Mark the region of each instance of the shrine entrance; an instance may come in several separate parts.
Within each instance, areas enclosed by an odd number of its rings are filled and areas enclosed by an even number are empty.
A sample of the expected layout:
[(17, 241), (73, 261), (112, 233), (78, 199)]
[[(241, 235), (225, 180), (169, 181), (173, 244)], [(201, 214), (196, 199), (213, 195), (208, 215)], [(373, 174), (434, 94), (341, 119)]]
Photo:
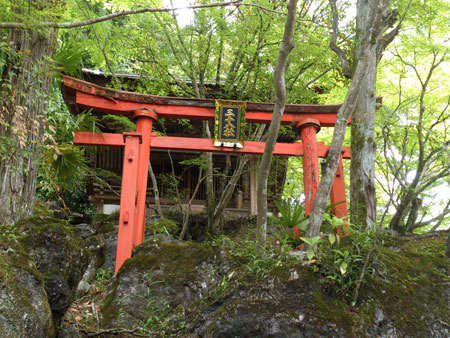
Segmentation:
[[(244, 103), (245, 110), (238, 119), (236, 103), (230, 102), (217, 109), (215, 100), (165, 97), (115, 90), (102, 87), (77, 79), (65, 76), (63, 80), (63, 92), (73, 94), (74, 101), (67, 103), (83, 109), (92, 109), (98, 112), (132, 117), (136, 120), (136, 131), (121, 134), (80, 132), (75, 133), (74, 144), (90, 146), (104, 146), (123, 147), (124, 151), (120, 203), (119, 229), (118, 236), (115, 272), (119, 270), (125, 260), (131, 257), (133, 248), (144, 241), (146, 206), (146, 192), (150, 154), (150, 148), (178, 151), (211, 152), (234, 154), (243, 154), (260, 155), (264, 153), (265, 142), (244, 141), (238, 140), (239, 128), (246, 123), (271, 123), (274, 103)], [(286, 105), (282, 121), (284, 125), (294, 125), (299, 133), (302, 142), (290, 143), (276, 143), (274, 151), (275, 156), (303, 156), (303, 172), (306, 215), (310, 213), (319, 182), (319, 158), (326, 158), (329, 148), (324, 143), (316, 141), (316, 135), (322, 127), (334, 127), (339, 105)], [(219, 134), (215, 134), (215, 140), (201, 138), (160, 136), (152, 132), (153, 122), (159, 118), (199, 120), (215, 120), (217, 114), (221, 115), (217, 121)], [(347, 217), (347, 209), (342, 158), (350, 159), (350, 148), (343, 148), (339, 166), (330, 196), (331, 202), (334, 206), (332, 212), (339, 217)]]

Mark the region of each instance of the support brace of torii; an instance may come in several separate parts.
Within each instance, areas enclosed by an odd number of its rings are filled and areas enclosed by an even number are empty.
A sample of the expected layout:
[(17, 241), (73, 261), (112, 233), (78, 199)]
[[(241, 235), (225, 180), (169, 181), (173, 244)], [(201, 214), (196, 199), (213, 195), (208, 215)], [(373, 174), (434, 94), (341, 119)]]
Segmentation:
[[(119, 134), (76, 132), (73, 144), (96, 146), (113, 146), (124, 147), (124, 152), (118, 239), (115, 272), (119, 270), (125, 260), (131, 257), (133, 248), (143, 242), (144, 238), (146, 205), (146, 194), (150, 148), (183, 151), (212, 152), (261, 155), (264, 151), (265, 143), (245, 141), (243, 149), (215, 147), (212, 139), (159, 136), (152, 132), (153, 121), (160, 117), (210, 120), (214, 119), (214, 109), (208, 100), (200, 100), (169, 98), (113, 90), (97, 86), (74, 78), (63, 77), (63, 91), (75, 91), (75, 105), (84, 108), (92, 108), (97, 111), (133, 117), (136, 121), (136, 132)], [(277, 143), (273, 155), (286, 156), (303, 156), (303, 168), (305, 203), (306, 214), (310, 213), (319, 182), (319, 157), (326, 158), (329, 147), (316, 141), (316, 134), (322, 126), (334, 126), (338, 105), (328, 106), (306, 105), (290, 105), (282, 120), (283, 124), (296, 124), (302, 141), (293, 144)], [(340, 163), (331, 191), (330, 198), (332, 204), (336, 204), (331, 211), (339, 217), (347, 216), (344, 174), (342, 164), (342, 158), (350, 158), (350, 149), (344, 147)], [(246, 121), (254, 123), (270, 123), (271, 114), (261, 109), (270, 109), (270, 104), (251, 103), (247, 105)], [(325, 107), (325, 112), (317, 112), (319, 107)], [(182, 101), (183, 105), (175, 104)], [(251, 111), (252, 107), (259, 108)]]

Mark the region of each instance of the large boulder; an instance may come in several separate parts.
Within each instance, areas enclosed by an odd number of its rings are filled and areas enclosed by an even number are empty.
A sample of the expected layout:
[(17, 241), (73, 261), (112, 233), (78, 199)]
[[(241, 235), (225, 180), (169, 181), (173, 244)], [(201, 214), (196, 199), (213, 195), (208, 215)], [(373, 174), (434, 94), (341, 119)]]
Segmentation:
[[(309, 266), (301, 254), (286, 255), (275, 250), (266, 252), (261, 256), (248, 244), (231, 244), (225, 240), (212, 243), (181, 242), (156, 236), (137, 248), (133, 257), (125, 262), (103, 303), (102, 313), (104, 328), (118, 327), (137, 330), (150, 336), (164, 333), (176, 337), (357, 337), (367, 336), (388, 337), (448, 337), (450, 333), (448, 319), (450, 315), (450, 290), (449, 279), (450, 261), (444, 256), (447, 233), (439, 233), (426, 237), (384, 237), (385, 246), (377, 249), (376, 259), (370, 265), (373, 275), (365, 275), (356, 304), (351, 303), (356, 290), (357, 277), (338, 286), (339, 281), (328, 278), (329, 271), (323, 266)], [(355, 245), (349, 242), (345, 245)]]
[(81, 239), (76, 229), (64, 220), (43, 216), (37, 216), (21, 220), (15, 224), (15, 229), (21, 233), (19, 241), (24, 247), (26, 251), (36, 263), (37, 268), (41, 272), (45, 279), (45, 289), (52, 312), (55, 324), (59, 325), (61, 319), (68, 308), (75, 298), (77, 287), (89, 262), (87, 251), (82, 248)]
[(330, 284), (335, 283), (324, 275), (313, 271), (310, 267), (301, 262), (284, 262), (256, 274), (250, 271), (238, 273), (231, 279), (221, 293), (211, 293), (189, 308), (183, 320), (187, 323), (187, 327), (176, 335), (180, 337), (269, 337), (444, 337), (450, 336), (450, 286), (449, 282), (450, 262), (444, 255), (446, 234), (441, 232), (430, 236), (385, 238), (386, 246), (380, 248), (378, 266), (373, 266), (374, 275), (366, 276), (359, 295), (357, 306), (353, 307), (349, 304), (355, 291), (355, 281), (346, 286), (349, 297), (344, 294), (338, 296), (330, 290)]
[(35, 266), (34, 262), (16, 240), (16, 235), (11, 227), (0, 227), (0, 337), (5, 338), (27, 337), (40, 338), (54, 337), (54, 328), (52, 320), (52, 315), (44, 287), (44, 277)]
[(167, 235), (156, 235), (137, 247), (132, 258), (126, 261), (120, 270), (110, 292), (105, 299), (102, 310), (103, 316), (103, 323), (105, 327), (124, 326), (128, 328), (138, 326), (153, 317), (164, 315), (168, 318), (168, 313), (175, 308), (181, 311), (207, 294), (210, 289), (229, 268), (219, 258), (220, 254), (215, 247), (207, 243), (179, 242)]

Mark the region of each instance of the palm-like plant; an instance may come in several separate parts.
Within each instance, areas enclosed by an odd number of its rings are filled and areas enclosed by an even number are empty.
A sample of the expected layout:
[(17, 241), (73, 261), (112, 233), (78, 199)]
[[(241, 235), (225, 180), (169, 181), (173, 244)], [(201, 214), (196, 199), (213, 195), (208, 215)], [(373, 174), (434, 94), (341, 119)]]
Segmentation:
[(297, 242), (300, 242), (300, 237), (305, 234), (308, 222), (308, 217), (305, 213), (304, 205), (299, 201), (294, 199), (289, 199), (285, 200), (274, 201), (280, 215), (277, 220), (280, 224), (289, 228), (293, 230), (293, 234), (294, 238)]

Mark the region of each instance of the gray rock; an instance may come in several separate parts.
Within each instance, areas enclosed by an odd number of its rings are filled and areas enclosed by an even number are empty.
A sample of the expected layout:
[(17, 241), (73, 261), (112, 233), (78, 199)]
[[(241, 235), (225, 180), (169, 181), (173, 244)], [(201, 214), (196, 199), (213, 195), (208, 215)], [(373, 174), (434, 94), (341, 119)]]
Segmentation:
[(22, 220), (16, 223), (15, 227), (20, 230), (23, 236), (20, 240), (25, 249), (34, 260), (39, 271), (44, 275), (45, 281), (45, 289), (52, 312), (55, 325), (58, 326), (62, 317), (74, 299), (78, 284), (89, 262), (89, 258), (87, 253), (81, 246), (81, 239), (76, 230), (65, 221), (49, 217), (38, 216)]
[(132, 258), (126, 261), (118, 273), (116, 281), (104, 301), (102, 312), (104, 317), (104, 323), (105, 327), (122, 326), (130, 328), (144, 321), (154, 312), (165, 312), (169, 309), (184, 308), (192, 304), (206, 294), (209, 290), (220, 278), (218, 273), (216, 257), (214, 250), (209, 244), (173, 241), (165, 242), (161, 236), (156, 236), (137, 247)]
[(116, 253), (117, 245), (117, 231), (112, 231), (104, 234), (105, 243), (106, 243), (104, 252), (105, 258), (104, 265), (108, 270), (113, 271), (114, 271), (115, 267)]
[(92, 236), (96, 234), (96, 230), (95, 229), (92, 225), (85, 223), (80, 223), (78, 224), (74, 224), (74, 226), (78, 231), (81, 237), (82, 238), (84, 239)]
[(27, 337), (40, 338), (54, 337), (54, 330), (50, 308), (44, 288), (44, 280), (42, 275), (36, 268), (32, 260), (18, 243), (3, 236), (0, 229), (0, 337), (5, 338)]

